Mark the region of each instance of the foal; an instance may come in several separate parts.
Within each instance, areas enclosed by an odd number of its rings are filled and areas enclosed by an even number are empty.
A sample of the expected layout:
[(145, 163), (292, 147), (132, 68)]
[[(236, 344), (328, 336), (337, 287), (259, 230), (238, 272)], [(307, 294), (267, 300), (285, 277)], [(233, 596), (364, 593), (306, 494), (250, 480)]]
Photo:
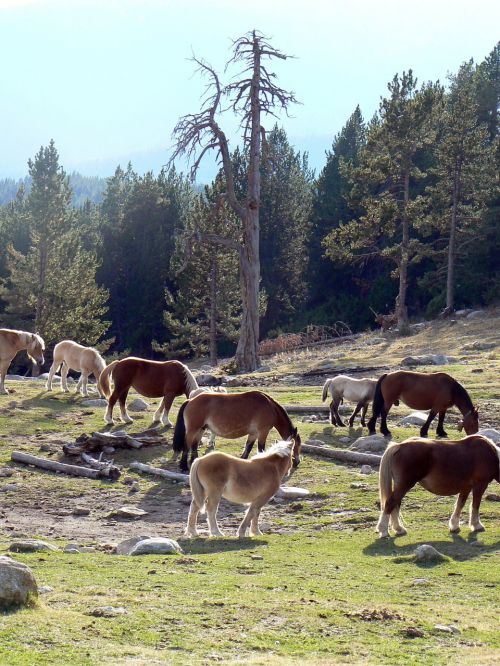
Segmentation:
[(458, 495), (449, 526), (451, 532), (458, 532), (460, 516), (465, 503), (471, 491), (473, 497), (470, 512), (470, 528), (475, 531), (483, 531), (484, 527), (479, 520), (479, 509), (482, 497), (489, 483), (493, 480), (500, 481), (500, 449), (489, 439), (480, 435), (474, 435), (455, 441), (429, 440), (417, 437), (389, 445), (383, 456), (380, 464), (379, 481), (381, 512), (377, 527), (380, 537), (389, 537), (389, 521), (398, 536), (406, 534), (399, 517), (401, 502), (408, 491), (417, 483), (433, 494), (444, 496)]
[(292, 464), (293, 440), (275, 443), (267, 452), (260, 453), (249, 460), (244, 460), (222, 452), (213, 452), (195, 460), (191, 466), (190, 479), (192, 498), (186, 531), (186, 536), (193, 537), (198, 535), (196, 524), (199, 513), (207, 513), (210, 536), (224, 536), (218, 527), (216, 515), (219, 503), (222, 497), (239, 504), (250, 504), (237, 532), (238, 537), (243, 538), (250, 526), (250, 536), (262, 535), (258, 523), (261, 509), (277, 491), (284, 476), (289, 474)]
[(330, 405), (330, 421), (332, 425), (345, 426), (338, 412), (338, 408), (344, 398), (349, 401), (357, 403), (355, 408), (349, 419), (349, 427), (353, 427), (355, 417), (362, 409), (361, 418), (361, 426), (365, 426), (365, 418), (368, 408), (374, 397), (377, 380), (373, 379), (358, 379), (343, 375), (339, 375), (335, 377), (327, 379), (323, 387), (322, 401), (326, 401), (329, 391), (332, 397)]
[(68, 393), (67, 377), (69, 369), (82, 372), (76, 387), (76, 392), (82, 391), (83, 396), (88, 397), (87, 384), (88, 378), (92, 373), (97, 381), (107, 364), (96, 349), (89, 347), (85, 347), (71, 340), (64, 340), (55, 345), (53, 355), (53, 362), (49, 372), (46, 387), (48, 391), (52, 391), (52, 384), (54, 373), (61, 369), (61, 390)]

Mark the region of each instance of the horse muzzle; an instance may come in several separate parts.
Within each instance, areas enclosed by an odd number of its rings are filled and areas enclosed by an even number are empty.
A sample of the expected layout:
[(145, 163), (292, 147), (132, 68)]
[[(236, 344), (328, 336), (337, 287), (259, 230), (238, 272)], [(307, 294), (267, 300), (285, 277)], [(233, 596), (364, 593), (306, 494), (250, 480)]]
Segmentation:
[(295, 456), (297, 457), (293, 457), (293, 468), (297, 468), (299, 465), (301, 461), (300, 456)]

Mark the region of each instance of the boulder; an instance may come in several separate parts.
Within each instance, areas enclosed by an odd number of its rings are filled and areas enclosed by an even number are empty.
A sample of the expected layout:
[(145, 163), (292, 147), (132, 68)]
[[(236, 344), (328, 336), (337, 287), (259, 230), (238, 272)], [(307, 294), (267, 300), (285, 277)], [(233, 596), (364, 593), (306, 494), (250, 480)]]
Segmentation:
[(103, 399), (86, 399), (86, 400), (81, 401), (80, 406), (85, 407), (106, 407), (108, 403), (107, 404), (107, 400)]
[(500, 444), (500, 431), (492, 428), (483, 428), (478, 431), (477, 435), (482, 435), (488, 438), (494, 442), (496, 444)]
[(411, 356), (406, 357), (401, 361), (401, 365), (407, 367), (417, 366), (436, 365), (446, 365), (454, 362), (456, 360), (443, 354), (427, 354), (429, 355)]
[(7, 556), (0, 556), (0, 608), (4, 610), (14, 606), (24, 605), (32, 599), (37, 597), (38, 593), (37, 584), (33, 573), (29, 567), (22, 563), (16, 561)]
[(129, 411), (138, 412), (147, 411), (149, 408), (149, 404), (144, 400), (140, 398), (136, 398), (128, 405), (128, 409)]
[(365, 464), (367, 465), (362, 465), (359, 471), (361, 474), (368, 475), (372, 473), (373, 472), (373, 468), (369, 465)]
[(196, 380), (199, 386), (219, 386), (222, 382), (221, 378), (209, 373), (201, 373), (196, 376)]
[(111, 618), (126, 614), (129, 612), (123, 607), (104, 606), (102, 607), (98, 607), (92, 610), (89, 615), (97, 617)]
[(415, 548), (415, 560), (418, 562), (423, 563), (442, 562), (447, 560), (448, 558), (437, 550), (431, 545), (424, 544)]
[(163, 554), (183, 553), (183, 551), (177, 541), (167, 538), (158, 537), (154, 538), (150, 538), (139, 542), (131, 550), (130, 555)]
[(488, 350), (493, 349), (497, 347), (497, 343), (493, 342), (489, 342), (473, 341), (475, 342), (464, 345), (461, 352), (478, 351), (484, 351)]
[(142, 517), (148, 514), (148, 512), (135, 506), (130, 505), (128, 506), (124, 506), (114, 510), (109, 513), (108, 517), (114, 518), (137, 519)]
[(466, 319), (470, 320), (479, 319), (480, 319), (486, 316), (486, 314), (484, 310), (475, 310), (466, 315)]
[(428, 413), (424, 412), (417, 411), (410, 414), (402, 418), (398, 423), (398, 425), (407, 426), (405, 425), (421, 426), (425, 424), (428, 418)]
[(28, 539), (23, 540), (15, 541), (10, 544), (9, 549), (12, 552), (20, 553), (35, 552), (44, 552), (55, 551), (60, 550), (55, 546), (42, 540)]
[(355, 451), (361, 452), (378, 453), (383, 453), (389, 444), (389, 440), (385, 436), (378, 434), (361, 437), (356, 439), (350, 448)]
[(139, 543), (154, 538), (149, 535), (141, 535), (141, 536), (129, 538), (117, 544), (115, 554), (120, 555), (129, 555), (135, 546)]
[(303, 488), (287, 486), (281, 486), (276, 493), (275, 497), (281, 498), (292, 499), (301, 498), (309, 495), (309, 490)]

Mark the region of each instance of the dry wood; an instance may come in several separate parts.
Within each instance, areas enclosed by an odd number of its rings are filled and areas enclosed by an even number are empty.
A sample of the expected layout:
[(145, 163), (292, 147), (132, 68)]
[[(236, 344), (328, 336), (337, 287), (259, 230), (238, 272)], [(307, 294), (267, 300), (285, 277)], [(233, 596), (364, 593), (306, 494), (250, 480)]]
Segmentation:
[(121, 471), (119, 467), (114, 465), (112, 461), (103, 461), (97, 460), (84, 452), (80, 455), (83, 462), (93, 469), (102, 470), (107, 472), (108, 477), (114, 480), (118, 479), (121, 475)]
[(105, 446), (116, 448), (128, 448), (139, 449), (146, 446), (161, 445), (167, 445), (167, 439), (151, 430), (141, 434), (132, 436), (122, 432), (118, 433), (107, 433), (93, 432), (90, 436), (86, 435), (79, 436), (74, 444), (67, 444), (63, 446), (63, 450), (66, 455), (80, 455), (84, 452), (93, 452), (100, 451)]
[(130, 469), (153, 475), (158, 476), (172, 480), (180, 481), (185, 483), (189, 483), (189, 475), (170, 471), (162, 469), (135, 461), (129, 464)]
[(313, 414), (318, 413), (325, 414), (329, 414), (329, 408), (323, 405), (316, 406), (296, 405), (285, 405), (284, 408), (288, 414)]
[(94, 479), (102, 479), (104, 478), (111, 479), (115, 478), (112, 475), (110, 476), (109, 468), (106, 470), (91, 469), (87, 467), (67, 464), (34, 456), (18, 451), (13, 451), (10, 458), (15, 462), (33, 466), (50, 471), (59, 472), (70, 475)]
[(377, 466), (380, 464), (381, 458), (382, 456), (374, 454), (356, 452), (343, 449), (338, 449), (325, 446), (314, 445), (305, 443), (301, 445), (303, 452), (347, 462), (362, 464), (367, 464)]

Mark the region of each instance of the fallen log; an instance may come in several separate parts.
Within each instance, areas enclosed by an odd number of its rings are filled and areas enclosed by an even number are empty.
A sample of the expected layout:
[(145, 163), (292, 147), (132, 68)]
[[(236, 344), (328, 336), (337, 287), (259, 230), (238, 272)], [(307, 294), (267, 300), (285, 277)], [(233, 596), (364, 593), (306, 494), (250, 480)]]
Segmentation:
[(70, 475), (94, 479), (107, 479), (114, 480), (114, 472), (110, 473), (109, 469), (92, 469), (87, 467), (62, 463), (52, 460), (41, 458), (18, 451), (13, 451), (10, 458), (15, 462), (33, 466), (50, 471), (59, 472)]
[(364, 453), (360, 453), (348, 450), (333, 448), (326, 446), (304, 443), (301, 448), (303, 452), (334, 459), (344, 462), (348, 462), (360, 464), (367, 464), (377, 466), (380, 464), (381, 458), (382, 456), (374, 454)]
[(136, 461), (132, 461), (129, 466), (130, 469), (172, 480), (188, 483), (189, 481), (189, 475), (181, 473), (173, 472), (149, 465)]
[(287, 405), (283, 408), (290, 414), (308, 414), (323, 413), (328, 415), (330, 412), (329, 408), (323, 405), (316, 406), (292, 405)]
[(118, 479), (121, 475), (121, 471), (119, 467), (114, 465), (112, 461), (105, 461), (97, 460), (84, 452), (81, 455), (82, 461), (87, 464), (90, 468), (98, 470), (107, 471), (108, 477), (113, 480)]
[(94, 452), (102, 450), (105, 447), (139, 449), (146, 446), (163, 445), (167, 444), (166, 438), (158, 434), (140, 434), (132, 436), (122, 431), (114, 433), (93, 432), (90, 436), (85, 434), (78, 437), (75, 443), (63, 445), (63, 450), (66, 455), (79, 456), (84, 452)]

